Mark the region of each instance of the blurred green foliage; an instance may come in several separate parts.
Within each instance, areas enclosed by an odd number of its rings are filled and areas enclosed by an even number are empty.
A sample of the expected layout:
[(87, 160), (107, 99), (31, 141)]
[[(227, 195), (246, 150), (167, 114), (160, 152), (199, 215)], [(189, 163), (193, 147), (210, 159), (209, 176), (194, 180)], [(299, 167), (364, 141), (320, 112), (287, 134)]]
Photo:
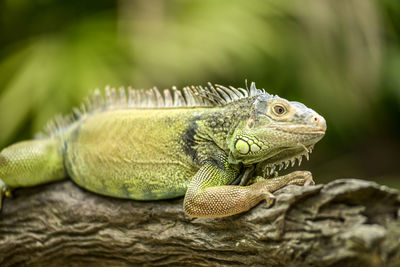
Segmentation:
[(181, 0), (162, 1), (130, 0), (111, 1), (107, 0), (89, 1), (6, 0), (0, 3), (0, 147), (16, 141), (29, 138), (42, 129), (46, 122), (58, 113), (67, 113), (94, 89), (110, 85), (115, 87), (131, 85), (138, 88), (179, 86), (211, 82), (244, 87), (246, 79), (274, 94), (290, 99), (300, 101), (315, 109), (327, 119), (328, 129), (326, 137), (317, 147), (310, 163), (302, 167), (313, 171), (319, 182), (339, 177), (352, 177), (369, 178), (400, 188), (399, 152), (400, 142), (400, 0), (367, 0), (329, 1), (309, 0), (298, 1), (254, 0), (241, 1)]

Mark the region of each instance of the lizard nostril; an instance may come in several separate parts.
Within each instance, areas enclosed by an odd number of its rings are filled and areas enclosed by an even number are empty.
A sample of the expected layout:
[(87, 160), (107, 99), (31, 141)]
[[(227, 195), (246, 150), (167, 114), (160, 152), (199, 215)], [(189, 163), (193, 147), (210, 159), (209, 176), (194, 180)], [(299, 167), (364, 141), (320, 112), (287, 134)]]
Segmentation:
[(313, 115), (311, 119), (312, 121), (315, 125), (316, 126), (322, 128), (320, 129), (326, 131), (326, 123), (324, 118), (318, 115)]

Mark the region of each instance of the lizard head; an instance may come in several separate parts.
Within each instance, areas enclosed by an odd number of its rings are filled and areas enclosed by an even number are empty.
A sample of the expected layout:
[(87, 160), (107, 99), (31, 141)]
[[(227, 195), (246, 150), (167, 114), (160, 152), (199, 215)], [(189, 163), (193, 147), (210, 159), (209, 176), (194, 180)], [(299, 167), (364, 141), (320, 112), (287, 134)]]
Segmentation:
[(308, 157), (314, 146), (324, 135), (326, 130), (326, 123), (324, 118), (313, 110), (298, 102), (289, 101), (285, 99), (264, 93), (257, 96), (252, 104), (252, 110), (249, 117), (245, 120), (239, 123), (229, 141), (230, 159), (233, 162), (241, 162), (245, 165), (249, 165), (261, 162), (266, 166), (274, 170), (277, 167), (281, 168), (295, 165), (296, 158), (300, 164), (303, 156)]

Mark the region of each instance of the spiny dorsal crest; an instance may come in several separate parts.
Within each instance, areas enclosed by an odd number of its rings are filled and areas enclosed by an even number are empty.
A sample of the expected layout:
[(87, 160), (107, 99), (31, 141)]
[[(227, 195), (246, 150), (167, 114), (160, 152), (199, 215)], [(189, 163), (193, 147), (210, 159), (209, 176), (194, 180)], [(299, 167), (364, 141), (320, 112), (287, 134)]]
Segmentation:
[(55, 136), (60, 134), (70, 125), (78, 119), (94, 112), (112, 109), (123, 108), (163, 108), (209, 106), (222, 106), (237, 100), (262, 94), (269, 95), (262, 89), (257, 89), (253, 81), (248, 89), (230, 87), (226, 87), (221, 85), (208, 83), (208, 87), (196, 86), (184, 87), (181, 92), (175, 87), (163, 90), (163, 94), (155, 87), (146, 90), (142, 89), (138, 90), (130, 87), (127, 90), (122, 87), (118, 89), (107, 87), (105, 89), (105, 97), (103, 97), (99, 89), (95, 90), (90, 97), (86, 99), (80, 108), (74, 108), (72, 114), (65, 116), (58, 115), (47, 124), (44, 134), (37, 135), (38, 138)]
[(99, 89), (96, 89), (89, 99), (85, 103), (86, 108), (83, 112), (91, 112), (95, 110), (110, 109), (117, 107), (138, 108), (163, 108), (184, 107), (207, 106), (221, 106), (239, 99), (257, 95), (266, 92), (256, 88), (253, 81), (249, 89), (237, 88), (230, 86), (228, 88), (221, 85), (208, 83), (208, 87), (196, 86), (184, 87), (181, 92), (175, 86), (170, 89), (165, 89), (162, 94), (158, 88), (154, 87), (146, 90), (142, 89), (134, 89), (129, 86), (127, 90), (122, 87), (117, 91), (115, 88), (105, 87), (105, 100)]

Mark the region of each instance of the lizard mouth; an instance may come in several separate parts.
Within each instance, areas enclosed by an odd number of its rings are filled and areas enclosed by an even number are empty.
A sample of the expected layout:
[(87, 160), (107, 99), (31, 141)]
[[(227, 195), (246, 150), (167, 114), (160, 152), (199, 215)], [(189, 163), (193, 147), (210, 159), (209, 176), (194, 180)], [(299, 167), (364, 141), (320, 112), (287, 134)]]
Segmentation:
[(297, 162), (299, 167), (301, 164), (304, 156), (306, 160), (309, 160), (309, 157), (313, 150), (315, 144), (308, 146), (301, 146), (294, 149), (289, 149), (284, 151), (269, 158), (263, 162), (264, 168), (264, 173), (268, 176), (276, 171), (284, 170), (288, 168), (289, 166), (293, 167)]
[(299, 125), (296, 125), (292, 126), (284, 126), (286, 127), (277, 126), (273, 127), (274, 129), (279, 131), (288, 133), (293, 134), (307, 134), (324, 135), (326, 131), (326, 128), (318, 127), (314, 127)]

